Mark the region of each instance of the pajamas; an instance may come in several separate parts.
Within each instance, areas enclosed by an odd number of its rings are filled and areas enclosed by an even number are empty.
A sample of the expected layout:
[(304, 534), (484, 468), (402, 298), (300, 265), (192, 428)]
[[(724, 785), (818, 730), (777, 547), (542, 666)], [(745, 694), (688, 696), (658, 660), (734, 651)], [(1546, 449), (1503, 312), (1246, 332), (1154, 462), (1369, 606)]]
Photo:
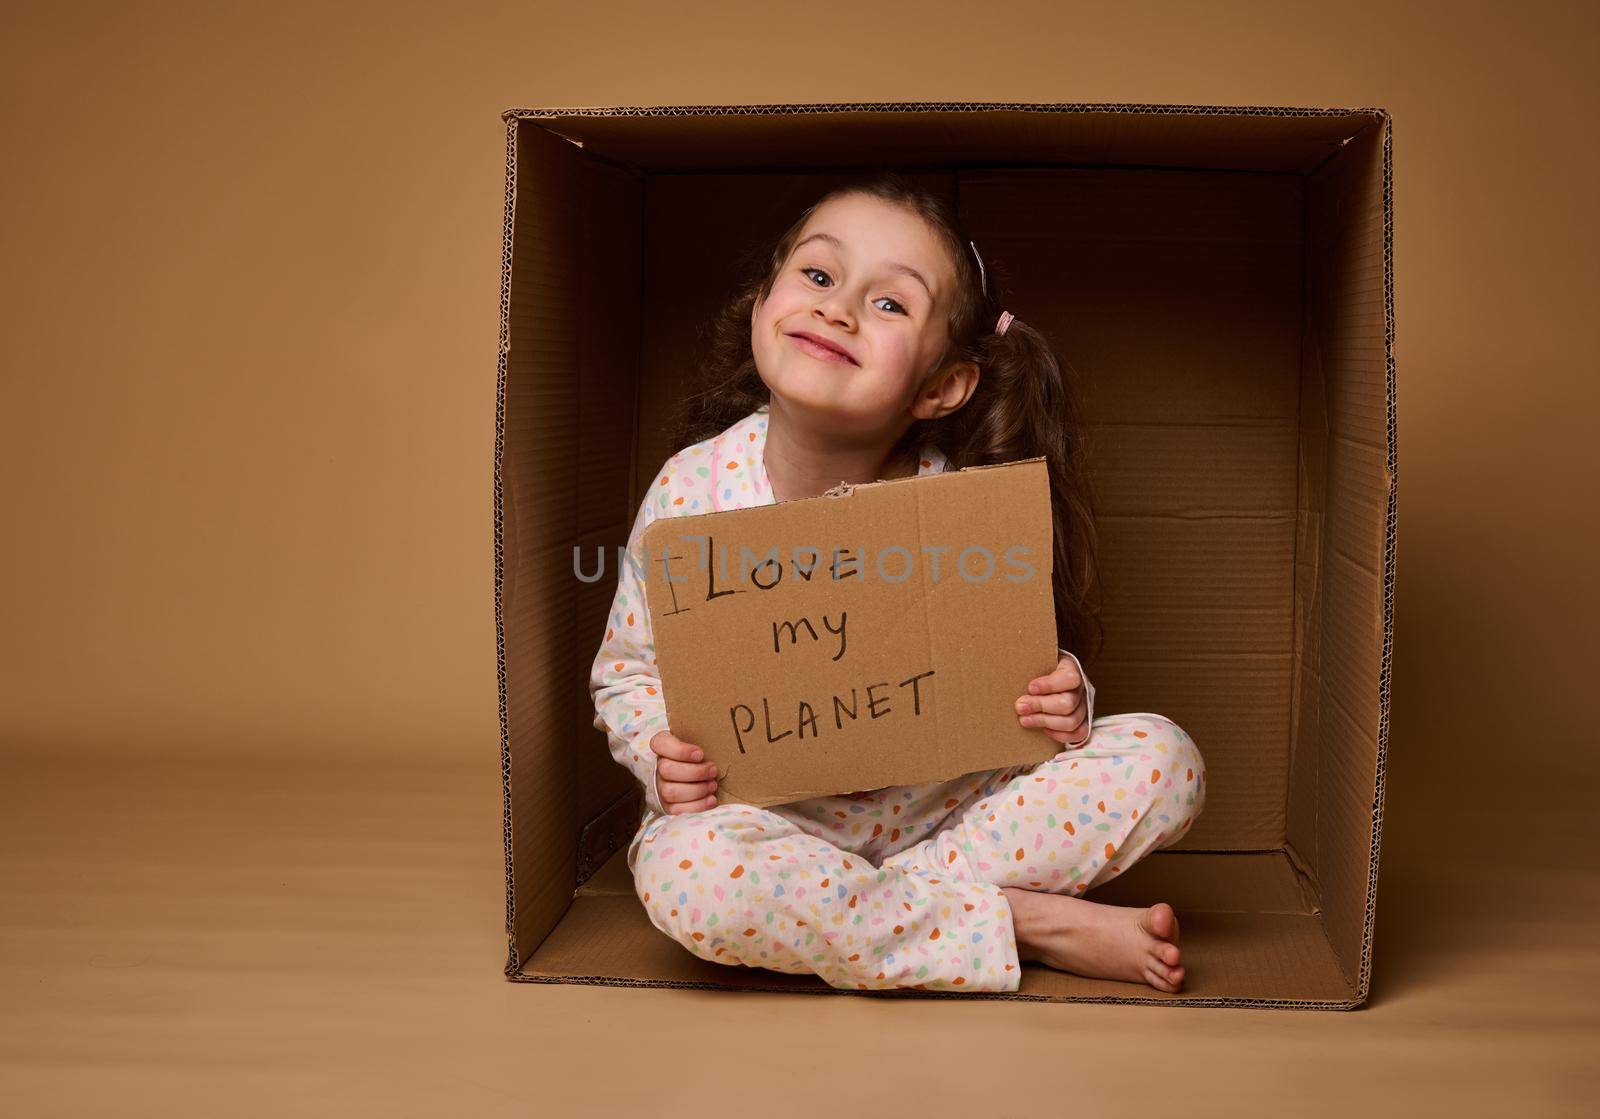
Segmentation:
[(1158, 714), (1137, 713), (1099, 718), (1085, 747), (1066, 750), (1043, 762), (971, 774), (946, 782), (816, 798), (763, 808), (726, 803), (702, 812), (647, 817), (627, 854), (638, 892), (654, 925), (707, 961), (816, 975), (837, 988), (912, 987), (966, 991), (1016, 991), (1021, 975), (1009, 904), (1002, 885), (1079, 897), (1185, 834), (1204, 807), (1205, 771), (1195, 743), (1179, 726)]
[[(709, 961), (817, 974), (834, 986), (853, 988), (915, 987), (1015, 991), (1021, 978), (1010, 912), (1001, 885), (1080, 895), (1185, 833), (1204, 803), (1204, 769), (1192, 739), (1171, 721), (1148, 712), (1094, 719), (1094, 685), (1083, 680), (1090, 736), (1044, 762), (970, 774), (942, 782), (821, 797), (763, 808), (724, 803), (704, 812), (667, 815), (658, 794), (652, 736), (670, 726), (658, 674), (640, 561), (643, 533), (656, 518), (773, 504), (763, 458), (768, 409), (765, 404), (716, 436), (675, 453), (657, 472), (635, 519), (603, 641), (589, 674), (597, 729), (606, 731), (612, 756), (640, 781), (645, 793), (641, 822), (627, 853), (639, 895), (655, 926)], [(918, 475), (939, 473), (948, 461), (930, 444), (920, 456)]]

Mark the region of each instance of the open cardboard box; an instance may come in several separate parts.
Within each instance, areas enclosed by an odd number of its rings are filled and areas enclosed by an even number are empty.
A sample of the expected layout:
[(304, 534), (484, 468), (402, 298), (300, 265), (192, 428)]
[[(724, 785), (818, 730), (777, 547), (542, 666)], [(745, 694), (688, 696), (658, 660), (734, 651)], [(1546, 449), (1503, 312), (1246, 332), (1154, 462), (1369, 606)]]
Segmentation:
[(860, 992), (874, 994), (1349, 1009), (1368, 997), (1383, 802), (1395, 557), (1396, 447), (1390, 118), (1383, 110), (944, 103), (508, 110), (495, 488), (495, 585), (501, 710), (509, 979), (529, 981), (834, 993), (820, 978), (706, 963), (650, 925), (622, 851), (640, 820), (639, 790), (594, 727), (586, 680), (615, 584), (577, 580), (572, 557), (624, 544), (649, 477), (673, 451), (663, 425), (697, 357), (697, 330), (732, 284), (734, 260), (755, 238), (775, 236), (828, 185), (872, 167), (893, 166), (950, 195), (998, 281), (1007, 309), (1047, 333), (1080, 382), (1096, 479), (1107, 646), (1085, 669), (1097, 687), (1096, 714), (1162, 712), (1191, 734), (1207, 760), (1207, 808), (1186, 837), (1088, 895), (1118, 905), (1171, 902), (1180, 918), (1187, 984), (1179, 994), (1026, 966), (1019, 993)]

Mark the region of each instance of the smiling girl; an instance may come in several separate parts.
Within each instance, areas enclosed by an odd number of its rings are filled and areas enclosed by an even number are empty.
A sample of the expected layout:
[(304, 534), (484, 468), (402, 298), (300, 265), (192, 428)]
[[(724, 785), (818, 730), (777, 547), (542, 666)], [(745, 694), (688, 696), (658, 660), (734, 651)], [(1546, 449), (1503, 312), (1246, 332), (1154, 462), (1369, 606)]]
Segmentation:
[(627, 853), (637, 891), (654, 925), (709, 962), (819, 975), (833, 987), (1016, 991), (1027, 959), (1079, 975), (1141, 983), (1172, 993), (1184, 986), (1178, 922), (1170, 904), (1119, 908), (1082, 896), (1185, 834), (1204, 808), (1205, 764), (1191, 736), (1165, 716), (1145, 712), (1094, 718), (1094, 689), (1073, 652), (1099, 630), (1085, 599), (1093, 578), (1094, 537), (1076, 400), (1045, 337), (1001, 308), (981, 258), (944, 201), (886, 172), (830, 191), (797, 218), (751, 282), (719, 313), (705, 387), (687, 399), (674, 444), (683, 447), (661, 466), (635, 520), (628, 549), (638, 557), (644, 530), (658, 517), (743, 508), (817, 496), (834, 487), (1043, 456), (1048, 462), (1054, 512), (1054, 584), (1060, 662), (1048, 675), (1020, 683), (1014, 716), (1063, 746), (1049, 761), (969, 774), (933, 785), (892, 787), (760, 807), (716, 803), (716, 772), (699, 747), (670, 733), (638, 563), (625, 564), (590, 681), (598, 729), (606, 730), (613, 757), (637, 775), (645, 791), (643, 818)]

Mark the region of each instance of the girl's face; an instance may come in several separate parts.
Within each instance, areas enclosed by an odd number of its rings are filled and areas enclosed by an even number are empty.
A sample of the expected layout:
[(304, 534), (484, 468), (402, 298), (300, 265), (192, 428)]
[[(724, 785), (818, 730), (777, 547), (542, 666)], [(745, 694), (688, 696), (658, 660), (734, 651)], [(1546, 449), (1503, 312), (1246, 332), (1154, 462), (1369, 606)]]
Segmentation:
[(947, 315), (955, 279), (954, 268), (930, 228), (913, 212), (871, 196), (851, 194), (829, 200), (812, 213), (765, 301), (752, 308), (752, 352), (763, 383), (791, 410), (805, 414), (822, 428), (847, 438), (879, 440), (898, 435), (918, 393), (948, 343)]

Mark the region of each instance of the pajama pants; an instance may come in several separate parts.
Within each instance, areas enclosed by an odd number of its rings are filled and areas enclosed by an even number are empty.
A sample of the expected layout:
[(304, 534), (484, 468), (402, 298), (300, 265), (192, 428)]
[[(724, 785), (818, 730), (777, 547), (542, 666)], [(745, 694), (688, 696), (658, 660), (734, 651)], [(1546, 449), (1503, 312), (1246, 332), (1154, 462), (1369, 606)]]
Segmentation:
[(761, 808), (725, 803), (701, 812), (647, 816), (629, 847), (628, 862), (651, 923), (705, 961), (794, 973), (814, 973), (838, 989), (908, 988), (1016, 992), (1021, 973), (1006, 886), (1079, 897), (1184, 835), (1204, 808), (1205, 763), (1190, 735), (1166, 717), (1144, 712), (1095, 718), (1089, 742), (1041, 762), (969, 774), (944, 782), (814, 798)]

